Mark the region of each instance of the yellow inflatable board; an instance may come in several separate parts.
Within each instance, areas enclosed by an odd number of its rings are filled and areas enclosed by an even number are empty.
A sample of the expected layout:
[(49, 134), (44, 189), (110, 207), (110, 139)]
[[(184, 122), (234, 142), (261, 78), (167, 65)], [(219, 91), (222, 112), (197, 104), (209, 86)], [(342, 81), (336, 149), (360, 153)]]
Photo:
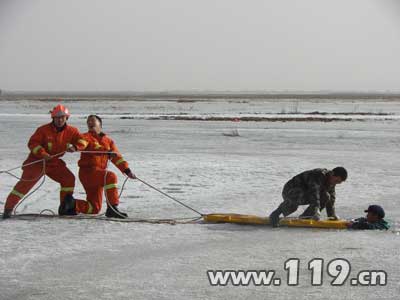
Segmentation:
[[(269, 224), (269, 217), (261, 217), (252, 215), (232, 214), (209, 214), (204, 216), (204, 221), (208, 223), (232, 223), (243, 224), (264, 225)], [(317, 221), (309, 219), (285, 218), (280, 219), (280, 225), (292, 227), (299, 227), (322, 228), (347, 229), (346, 220), (323, 220)]]

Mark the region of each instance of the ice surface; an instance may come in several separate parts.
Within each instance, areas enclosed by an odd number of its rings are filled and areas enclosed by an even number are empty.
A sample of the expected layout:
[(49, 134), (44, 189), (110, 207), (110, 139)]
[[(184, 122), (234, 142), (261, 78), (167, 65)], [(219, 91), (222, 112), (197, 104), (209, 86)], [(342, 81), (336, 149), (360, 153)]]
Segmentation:
[[(359, 217), (370, 203), (382, 204), (394, 226), (389, 232), (366, 232), (262, 227), (225, 224), (158, 225), (81, 220), (41, 219), (32, 221), (10, 220), (0, 222), (0, 299), (298, 299), (398, 299), (400, 292), (400, 240), (398, 224), (400, 219), (399, 198), (400, 158), (398, 154), (400, 121), (396, 118), (400, 112), (400, 102), (359, 101), (355, 103), (339, 101), (333, 102), (303, 102), (296, 104), (290, 101), (275, 103), (268, 101), (178, 103), (174, 102), (70, 102), (71, 110), (80, 117), (71, 117), (71, 123), (84, 130), (85, 126), (83, 116), (94, 112), (105, 114), (104, 130), (112, 136), (137, 175), (204, 213), (228, 212), (266, 215), (281, 202), (281, 188), (286, 181), (299, 172), (308, 168), (344, 166), (349, 170), (349, 180), (337, 188), (337, 213), (344, 218)], [(21, 164), (27, 154), (27, 140), (36, 127), (48, 121), (47, 112), (54, 103), (35, 101), (1, 101), (0, 106), (0, 136), (2, 141), (0, 164), (2, 170)], [(395, 113), (393, 120), (373, 120), (346, 122), (218, 122), (129, 119), (119, 119), (122, 115), (187, 114), (199, 115), (220, 114), (228, 115), (281, 113), (284, 104), (287, 113), (300, 112), (345, 112)], [(389, 285), (381, 287), (331, 287), (327, 278), (322, 287), (312, 287), (306, 264), (313, 256), (329, 260), (340, 257), (348, 259), (352, 263), (353, 275), (364, 269), (383, 269), (388, 273)], [(299, 287), (261, 287), (210, 287), (206, 274), (207, 269), (277, 269), (279, 277), (286, 278), (283, 263), (290, 257), (298, 257), (302, 261)], [(190, 217), (196, 215), (138, 182), (129, 182), (119, 205), (133, 217), (148, 218)], [(48, 179), (42, 188), (18, 208), (21, 213), (38, 212), (45, 208), (57, 210), (59, 186)], [(0, 205), (16, 181), (1, 173), (0, 178)], [(77, 174), (77, 154), (67, 154), (65, 159), (72, 170)], [(237, 129), (241, 136), (231, 137), (222, 134)], [(78, 183), (76, 196), (84, 199), (83, 188)], [(120, 183), (124, 177), (119, 173)]]

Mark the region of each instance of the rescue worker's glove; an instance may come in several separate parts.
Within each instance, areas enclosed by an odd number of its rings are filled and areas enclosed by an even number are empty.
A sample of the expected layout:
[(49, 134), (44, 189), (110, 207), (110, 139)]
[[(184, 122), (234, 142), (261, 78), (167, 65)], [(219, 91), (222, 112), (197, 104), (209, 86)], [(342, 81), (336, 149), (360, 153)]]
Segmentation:
[(125, 169), (124, 173), (131, 179), (136, 179), (136, 175), (132, 173), (133, 172), (129, 169), (131, 168), (126, 168), (128, 169)]
[(76, 146), (75, 146), (71, 144), (69, 144), (67, 148), (67, 152), (73, 153), (71, 152), (76, 152), (77, 150)]

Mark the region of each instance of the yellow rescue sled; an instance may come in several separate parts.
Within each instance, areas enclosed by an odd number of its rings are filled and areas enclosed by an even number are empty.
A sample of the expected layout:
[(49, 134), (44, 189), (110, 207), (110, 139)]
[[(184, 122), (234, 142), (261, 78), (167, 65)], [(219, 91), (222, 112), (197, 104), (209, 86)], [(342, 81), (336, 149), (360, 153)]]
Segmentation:
[[(265, 225), (270, 224), (268, 217), (261, 217), (252, 215), (232, 214), (207, 214), (203, 218), (206, 223), (234, 223), (238, 224), (261, 225)], [(286, 218), (282, 218), (280, 221), (280, 225), (292, 227), (324, 228), (341, 229), (347, 229), (347, 220), (322, 220), (318, 221), (310, 219)]]

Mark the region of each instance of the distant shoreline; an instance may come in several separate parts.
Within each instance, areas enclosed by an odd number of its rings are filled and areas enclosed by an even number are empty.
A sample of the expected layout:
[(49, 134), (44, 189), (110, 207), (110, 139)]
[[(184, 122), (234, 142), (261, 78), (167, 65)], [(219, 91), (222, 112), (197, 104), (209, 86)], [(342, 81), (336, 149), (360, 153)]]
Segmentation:
[(400, 93), (362, 92), (327, 92), (281, 93), (283, 92), (275, 93), (245, 92), (232, 93), (230, 92), (201, 92), (197, 93), (187, 92), (146, 92), (142, 93), (138, 92), (16, 92), (4, 91), (0, 96), (0, 100), (25, 100), (48, 101), (54, 101), (54, 98), (60, 98), (64, 101), (106, 100), (113, 101), (141, 101), (145, 100), (156, 101), (169, 101), (186, 102), (209, 101), (215, 101), (219, 100), (223, 101), (254, 100), (382, 100), (387, 101), (400, 100)]

